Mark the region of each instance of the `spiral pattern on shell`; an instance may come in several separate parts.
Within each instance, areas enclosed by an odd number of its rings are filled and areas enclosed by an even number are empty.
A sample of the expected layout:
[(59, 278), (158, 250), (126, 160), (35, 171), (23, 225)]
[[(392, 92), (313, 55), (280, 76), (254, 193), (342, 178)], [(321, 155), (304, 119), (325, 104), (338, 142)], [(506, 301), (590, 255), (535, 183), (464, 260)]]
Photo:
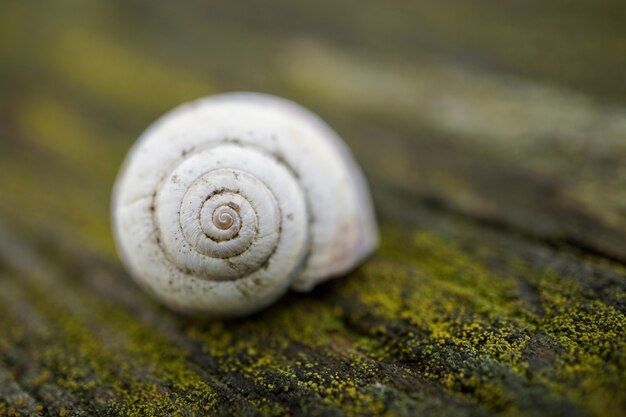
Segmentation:
[(287, 263), (295, 270), (306, 242), (306, 203), (300, 187), (289, 171), (272, 157), (257, 149), (226, 143), (185, 156), (184, 160), (172, 170), (162, 183), (155, 197), (154, 224), (159, 226), (160, 244), (168, 260), (182, 271), (200, 278), (219, 281), (234, 280), (249, 276), (262, 267), (275, 273), (267, 261), (273, 255), (273, 263)]
[(114, 224), (116, 239), (122, 259), (139, 283), (169, 306), (177, 310), (219, 316), (242, 315), (266, 306), (286, 291), (288, 287), (307, 291), (319, 281), (344, 272), (369, 253), (376, 244), (377, 236), (371, 203), (364, 180), (345, 147), (331, 130), (311, 113), (289, 102), (268, 96), (253, 94), (230, 94), (206, 99), (183, 106), (171, 112), (148, 129), (129, 154), (114, 190)]

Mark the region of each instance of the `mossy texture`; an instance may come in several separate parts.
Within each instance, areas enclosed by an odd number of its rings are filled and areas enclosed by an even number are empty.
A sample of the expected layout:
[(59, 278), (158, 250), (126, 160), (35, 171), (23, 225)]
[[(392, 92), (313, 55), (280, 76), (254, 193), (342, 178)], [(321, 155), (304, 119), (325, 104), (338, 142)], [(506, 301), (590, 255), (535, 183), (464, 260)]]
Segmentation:
[[(626, 92), (617, 78), (626, 71), (625, 7), (615, 2), (527, 1), (522, 9), (493, 0), (450, 2), (402, 2), (381, 9), (380, 3), (292, 2), (273, 0), (266, 5), (192, 2), (183, 7), (167, 1), (59, 1), (54, 6), (28, 2), (4, 2), (0, 8), (0, 416), (199, 416), (203, 415), (384, 416), (622, 416), (626, 409)], [(360, 268), (307, 294), (290, 293), (264, 312), (236, 320), (203, 320), (180, 316), (166, 310), (135, 286), (118, 261), (109, 228), (109, 199), (114, 177), (126, 151), (144, 127), (170, 107), (204, 94), (243, 89), (265, 91), (295, 99), (322, 114), (345, 138), (369, 177), (381, 223), (381, 248)]]

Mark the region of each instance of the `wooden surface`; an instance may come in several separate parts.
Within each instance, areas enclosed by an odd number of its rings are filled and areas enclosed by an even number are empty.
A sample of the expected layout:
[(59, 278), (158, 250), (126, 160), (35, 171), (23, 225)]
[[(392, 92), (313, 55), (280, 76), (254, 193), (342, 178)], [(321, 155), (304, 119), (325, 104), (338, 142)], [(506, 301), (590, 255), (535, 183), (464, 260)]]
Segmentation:
[[(621, 416), (626, 412), (626, 13), (623, 1), (468, 0), (427, 2), (330, 1), (204, 2), (62, 0), (57, 2), (7, 1), (0, 3), (0, 416), (31, 415), (67, 416), (220, 415)], [(209, 321), (180, 317), (161, 307), (135, 286), (117, 260), (109, 229), (109, 189), (124, 155), (139, 133), (156, 117), (182, 101), (229, 90), (258, 90), (292, 98), (322, 115), (345, 137), (370, 180), (381, 223), (382, 245), (377, 255), (348, 277), (323, 285), (310, 294), (290, 294), (261, 314), (237, 321)]]

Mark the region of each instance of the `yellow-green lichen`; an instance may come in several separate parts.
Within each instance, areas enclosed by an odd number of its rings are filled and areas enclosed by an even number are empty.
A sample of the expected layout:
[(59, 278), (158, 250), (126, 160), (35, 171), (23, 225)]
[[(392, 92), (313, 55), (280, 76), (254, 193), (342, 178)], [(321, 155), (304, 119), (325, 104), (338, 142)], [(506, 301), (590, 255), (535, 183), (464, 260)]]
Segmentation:
[(45, 367), (43, 373), (30, 382), (36, 386), (50, 377), (42, 375), (50, 370), (55, 376), (55, 382), (64, 388), (83, 397), (91, 397), (93, 390), (100, 392), (98, 399), (90, 401), (90, 406), (101, 412), (115, 410), (125, 415), (184, 415), (185, 409), (202, 415), (215, 410), (216, 402), (215, 392), (208, 381), (200, 377), (189, 365), (186, 354), (163, 339), (160, 335), (117, 308), (109, 305), (106, 301), (84, 294), (81, 302), (68, 309), (37, 289), (30, 288), (33, 304), (48, 322), (45, 332), (36, 336), (43, 347), (34, 353), (33, 360)]
[(285, 412), (277, 403), (277, 398), (284, 392), (289, 392), (304, 408), (318, 399), (332, 407), (337, 407), (348, 413), (357, 413), (369, 410), (384, 410), (382, 403), (365, 390), (367, 384), (351, 379), (349, 369), (345, 375), (340, 375), (322, 362), (331, 361), (344, 361), (347, 367), (354, 366), (361, 371), (368, 368), (360, 361), (351, 362), (348, 358), (332, 358), (334, 348), (339, 344), (343, 352), (357, 354), (350, 346), (350, 341), (337, 338), (342, 329), (339, 310), (314, 300), (302, 298), (295, 302), (290, 303), (287, 308), (272, 309), (258, 317), (237, 322), (237, 326), (227, 326), (222, 322), (214, 322), (208, 325), (196, 325), (189, 328), (188, 335), (201, 342), (206, 353), (217, 359), (221, 370), (238, 374), (254, 382), (260, 392), (266, 391), (268, 395), (259, 403), (267, 410)]

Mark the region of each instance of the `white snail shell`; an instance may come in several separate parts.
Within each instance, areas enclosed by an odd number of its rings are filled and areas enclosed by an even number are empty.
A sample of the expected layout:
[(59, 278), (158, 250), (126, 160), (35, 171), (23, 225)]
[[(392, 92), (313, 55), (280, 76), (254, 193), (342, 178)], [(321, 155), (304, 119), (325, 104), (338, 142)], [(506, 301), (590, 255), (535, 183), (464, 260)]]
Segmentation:
[(313, 113), (292, 102), (272, 96), (254, 93), (231, 93), (201, 99), (178, 107), (161, 118), (145, 131), (129, 153), (115, 185), (113, 199), (113, 226), (119, 253), (130, 273), (142, 286), (168, 306), (178, 311), (217, 316), (238, 316), (253, 312), (272, 303), (290, 287), (299, 291), (308, 291), (319, 282), (349, 272), (377, 247), (378, 235), (372, 202), (364, 176), (345, 145), (335, 132)]

